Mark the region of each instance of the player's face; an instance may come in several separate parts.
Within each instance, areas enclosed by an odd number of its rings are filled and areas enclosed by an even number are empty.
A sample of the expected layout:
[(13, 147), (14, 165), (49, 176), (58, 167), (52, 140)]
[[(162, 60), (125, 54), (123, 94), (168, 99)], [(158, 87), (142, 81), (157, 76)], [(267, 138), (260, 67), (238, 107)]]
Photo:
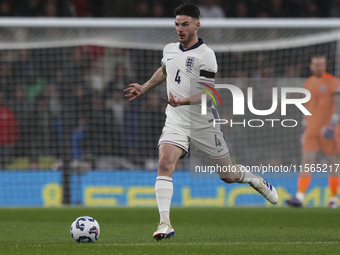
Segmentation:
[(318, 77), (321, 77), (326, 71), (327, 66), (326, 59), (322, 57), (318, 58), (312, 58), (310, 66), (310, 68), (313, 74)]
[(200, 22), (196, 19), (189, 16), (183, 15), (177, 15), (175, 20), (176, 30), (178, 37), (179, 42), (184, 45), (188, 45), (194, 40), (197, 38), (197, 30), (198, 30), (200, 26)]

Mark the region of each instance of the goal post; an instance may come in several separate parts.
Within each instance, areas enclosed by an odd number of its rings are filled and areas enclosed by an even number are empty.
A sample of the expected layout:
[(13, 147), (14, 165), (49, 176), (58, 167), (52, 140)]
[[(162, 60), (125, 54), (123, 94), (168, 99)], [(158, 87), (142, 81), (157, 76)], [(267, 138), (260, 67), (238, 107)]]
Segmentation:
[[(155, 180), (157, 164), (157, 144), (164, 122), (166, 86), (160, 86), (140, 100), (130, 103), (125, 100), (122, 91), (130, 82), (144, 83), (160, 65), (163, 47), (168, 43), (177, 41), (173, 19), (96, 19), (86, 18), (82, 19), (0, 18), (0, 109), (14, 114), (18, 134), (8, 118), (1, 120), (0, 131), (6, 139), (0, 139), (0, 206), (57, 206), (65, 203), (92, 206), (155, 206), (152, 188)], [(256, 107), (266, 109), (271, 102), (270, 91), (272, 86), (282, 86), (288, 82), (291, 86), (302, 86), (304, 80), (309, 74), (309, 58), (317, 53), (327, 56), (329, 72), (340, 76), (339, 52), (340, 30), (340, 19), (202, 19), (198, 34), (215, 52), (218, 64), (217, 83), (235, 83), (245, 92), (247, 87), (252, 86), (257, 99), (253, 102)], [(263, 162), (277, 165), (290, 163), (298, 165), (300, 160), (300, 112), (291, 111), (299, 126), (291, 130), (273, 129), (225, 128), (233, 159), (251, 165)], [(210, 206), (266, 205), (261, 197), (256, 197), (243, 187), (226, 186), (217, 180), (190, 178), (188, 157), (180, 162), (177, 173), (179, 194), (175, 195), (173, 204), (180, 206)], [(326, 179), (318, 178), (311, 188), (311, 205), (321, 205), (325, 203), (328, 192)], [(284, 181), (273, 180), (273, 184), (279, 184), (282, 200), (294, 193), (296, 180), (291, 178)], [(231, 98), (225, 97), (223, 105), (229, 109), (232, 105)], [(230, 111), (220, 111), (225, 119), (230, 116)], [(275, 83), (265, 82), (275, 79)], [(207, 190), (200, 189), (203, 184)]]

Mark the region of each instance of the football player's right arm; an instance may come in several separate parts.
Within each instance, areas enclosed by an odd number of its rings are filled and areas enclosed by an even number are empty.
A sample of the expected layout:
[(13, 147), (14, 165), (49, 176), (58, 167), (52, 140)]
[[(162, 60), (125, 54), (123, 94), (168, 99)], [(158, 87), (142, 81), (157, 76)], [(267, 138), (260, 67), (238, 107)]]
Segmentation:
[(148, 91), (161, 84), (166, 81), (166, 71), (164, 66), (163, 66), (156, 70), (156, 71), (153, 75), (147, 82), (142, 85), (141, 85), (137, 83), (132, 83), (128, 85), (130, 86), (122, 91), (128, 93), (124, 96), (130, 98), (129, 101), (131, 101), (143, 95)]

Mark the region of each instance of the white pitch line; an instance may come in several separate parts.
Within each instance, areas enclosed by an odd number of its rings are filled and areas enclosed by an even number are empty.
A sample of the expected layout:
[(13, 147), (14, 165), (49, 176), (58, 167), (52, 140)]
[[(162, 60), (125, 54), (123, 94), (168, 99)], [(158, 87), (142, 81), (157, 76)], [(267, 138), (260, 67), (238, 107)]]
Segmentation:
[(152, 246), (158, 243), (162, 245), (176, 246), (176, 245), (181, 246), (190, 245), (188, 246), (203, 245), (253, 245), (251, 244), (258, 245), (268, 245), (289, 244), (300, 244), (304, 245), (321, 244), (340, 244), (340, 242), (336, 241), (330, 242), (302, 242), (298, 241), (294, 242), (236, 242), (216, 243), (164, 243), (168, 241), (166, 239), (165, 241), (161, 241), (154, 243), (141, 243), (121, 244), (117, 243), (109, 244), (103, 244), (105, 245), (112, 246), (110, 245), (117, 246)]
[[(172, 244), (170, 240), (165, 240), (161, 241), (152, 243), (127, 243), (123, 244), (117, 243), (104, 243), (96, 242), (100, 245), (107, 246), (153, 246), (157, 245), (170, 246), (186, 246), (209, 245), (222, 246), (229, 245), (270, 245), (289, 244), (302, 245), (325, 244), (340, 244), (340, 241), (315, 242), (305, 242), (301, 241), (291, 242), (236, 242), (214, 243), (173, 243)], [(50, 245), (38, 244), (34, 244), (30, 245), (14, 245), (9, 247), (13, 247), (18, 248), (33, 247), (53, 247), (64, 246), (64, 244), (54, 244)]]

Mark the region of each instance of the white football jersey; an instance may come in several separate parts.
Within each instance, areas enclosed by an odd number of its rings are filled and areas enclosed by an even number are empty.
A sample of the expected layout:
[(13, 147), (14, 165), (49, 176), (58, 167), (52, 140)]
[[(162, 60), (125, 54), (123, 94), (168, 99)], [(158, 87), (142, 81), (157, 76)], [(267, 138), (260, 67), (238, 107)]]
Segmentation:
[[(162, 65), (166, 68), (167, 78), (167, 90), (168, 98), (170, 91), (176, 98), (185, 98), (202, 91), (198, 88), (202, 82), (213, 86), (215, 81), (215, 74), (217, 71), (217, 64), (215, 54), (207, 45), (203, 43), (202, 39), (199, 39), (199, 42), (185, 51), (179, 42), (175, 43), (171, 43), (165, 46), (163, 52)], [(175, 107), (168, 105), (166, 109), (166, 122), (188, 128), (193, 121), (198, 124), (206, 124), (205, 126), (212, 125), (210, 123), (217, 113), (210, 101), (208, 104), (207, 115), (201, 115), (201, 104)]]

